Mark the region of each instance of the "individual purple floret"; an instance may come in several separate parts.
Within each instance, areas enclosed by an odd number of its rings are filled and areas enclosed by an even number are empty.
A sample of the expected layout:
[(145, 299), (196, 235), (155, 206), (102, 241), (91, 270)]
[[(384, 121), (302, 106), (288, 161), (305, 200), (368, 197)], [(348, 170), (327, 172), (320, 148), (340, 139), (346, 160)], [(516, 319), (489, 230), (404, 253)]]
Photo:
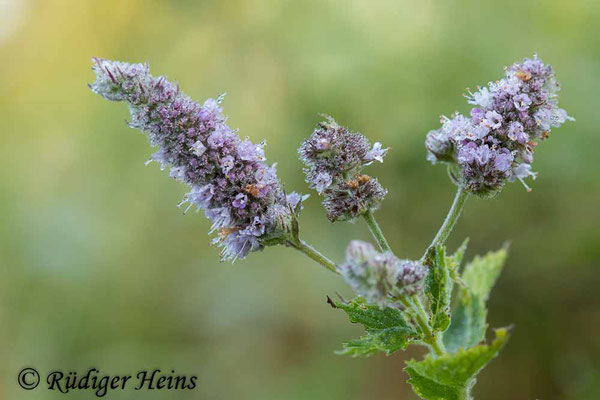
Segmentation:
[(93, 58), (93, 70), (98, 78), (90, 87), (94, 92), (110, 100), (128, 102), (131, 116), (130, 126), (146, 133), (152, 145), (157, 146), (158, 151), (152, 155), (151, 160), (160, 163), (162, 169), (170, 165), (170, 176), (187, 184), (192, 188), (182, 201), (205, 211), (206, 216), (212, 220), (212, 231), (218, 231), (218, 237), (213, 241), (222, 247), (222, 258), (232, 260), (245, 257), (249, 252), (262, 249), (268, 240), (270, 245), (285, 240), (290, 231), (293, 214), (301, 209), (301, 203), (306, 197), (293, 193), (286, 196), (277, 178), (275, 167), (265, 163), (264, 144), (254, 144), (247, 139), (242, 140), (228, 127), (220, 105), (222, 98), (206, 100), (203, 105), (197, 104), (179, 90), (178, 86), (161, 77), (155, 77), (151, 75), (147, 64), (134, 64)]
[(346, 261), (339, 269), (346, 281), (360, 296), (364, 297), (367, 303), (384, 307), (391, 297), (416, 294), (422, 291), (424, 287), (424, 279), (427, 271), (418, 261), (400, 260), (388, 252), (380, 253), (369, 243), (354, 240), (350, 242), (346, 252)]
[(328, 116), (326, 121), (320, 123), (309, 138), (302, 143), (299, 149), (300, 160), (307, 166), (304, 170), (307, 183), (325, 197), (324, 204), (328, 212), (328, 217), (332, 222), (338, 220), (352, 220), (366, 211), (376, 209), (387, 192), (376, 180), (360, 173), (361, 169), (375, 161), (383, 162), (383, 158), (387, 152), (388, 148), (382, 148), (382, 144), (377, 142), (372, 146), (365, 136), (337, 124), (333, 118)]
[(442, 117), (442, 128), (428, 133), (426, 141), (428, 152), (428, 159), (433, 162), (442, 162), (459, 165), (458, 183), (471, 193), (481, 196), (492, 196), (499, 192), (507, 180), (511, 182), (518, 179), (530, 190), (523, 179), (527, 177), (535, 178), (536, 174), (531, 171), (534, 149), (540, 141), (546, 139), (552, 127), (558, 127), (568, 120), (573, 120), (563, 109), (558, 108), (558, 97), (559, 85), (555, 78), (551, 67), (546, 65), (534, 55), (533, 59), (527, 59), (506, 69), (505, 77), (468, 95), (468, 102), (475, 106), (470, 113), (470, 118), (457, 113), (450, 118)]
[(311, 196), (309, 195), (301, 195), (295, 192), (290, 192), (292, 193), (287, 194), (287, 202), (292, 209), (297, 213), (298, 213), (302, 210), (303, 206), (303, 202)]

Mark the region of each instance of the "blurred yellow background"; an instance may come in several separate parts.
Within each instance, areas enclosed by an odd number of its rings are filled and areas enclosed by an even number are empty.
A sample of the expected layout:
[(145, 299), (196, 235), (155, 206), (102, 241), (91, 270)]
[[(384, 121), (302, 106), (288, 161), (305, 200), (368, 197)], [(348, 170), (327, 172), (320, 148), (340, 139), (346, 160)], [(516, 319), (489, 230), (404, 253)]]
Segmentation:
[[(537, 149), (534, 170), (541, 172), (530, 194), (519, 183), (508, 186), (494, 201), (470, 200), (448, 245), (453, 248), (470, 235), (469, 257), (512, 241), (510, 259), (489, 304), (491, 326), (515, 324), (514, 335), (501, 356), (484, 371), (474, 392), (477, 399), (600, 399), (600, 249), (600, 171), (598, 161), (600, 114), (600, 2), (595, 0), (483, 1), (358, 1), (29, 0), (0, 0), (0, 267), (0, 399), (58, 399), (64, 396), (41, 388), (27, 393), (18, 387), (15, 375), (25, 366), (35, 366), (43, 373), (55, 369), (85, 371), (91, 366), (112, 374), (133, 374), (141, 369), (159, 368), (200, 377), (195, 391), (111, 392), (107, 399), (416, 399), (405, 382), (403, 360), (422, 351), (354, 360), (333, 354), (343, 340), (363, 333), (325, 303), (326, 294), (352, 295), (344, 283), (303, 256), (285, 248), (270, 248), (233, 265), (219, 263), (217, 250), (209, 245), (208, 221), (193, 213), (184, 216), (176, 206), (186, 189), (153, 164), (143, 167), (152, 151), (143, 135), (126, 126), (127, 106), (108, 102), (89, 92), (91, 56), (130, 61), (149, 61), (152, 73), (178, 81), (185, 92), (198, 101), (228, 92), (224, 105), (231, 125), (256, 142), (266, 137), (268, 161), (278, 162), (279, 174), (287, 189), (308, 192), (295, 150), (324, 112), (392, 148), (384, 164), (368, 168), (391, 191), (377, 215), (392, 245), (403, 258), (418, 258), (435, 233), (453, 198), (453, 188), (443, 168), (425, 161), (424, 133), (438, 127), (439, 115), (470, 110), (461, 94), (469, 87), (502, 77), (502, 67), (537, 52), (544, 61), (554, 66), (562, 86), (561, 105), (578, 120), (557, 130)], [(329, 224), (314, 192), (301, 217), (302, 236), (339, 262), (349, 239), (370, 240), (365, 224)], [(70, 398), (95, 398), (92, 392), (79, 392)]]

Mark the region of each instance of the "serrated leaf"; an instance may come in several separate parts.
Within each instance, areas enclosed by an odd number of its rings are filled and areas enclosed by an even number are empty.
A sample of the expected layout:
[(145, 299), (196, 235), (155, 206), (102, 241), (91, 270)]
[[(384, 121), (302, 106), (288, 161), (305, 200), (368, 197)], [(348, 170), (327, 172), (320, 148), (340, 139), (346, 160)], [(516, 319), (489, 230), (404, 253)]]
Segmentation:
[(501, 271), (507, 256), (507, 249), (504, 248), (495, 252), (491, 252), (482, 257), (476, 257), (471, 263), (467, 265), (462, 275), (462, 280), (466, 286), (459, 290), (450, 326), (444, 334), (444, 344), (449, 352), (454, 353), (461, 347), (468, 348), (476, 345), (484, 339), (487, 326), (486, 321), (487, 313), (486, 304), (491, 290)]
[(338, 354), (357, 356), (363, 356), (370, 355), (377, 352), (382, 352), (388, 355), (396, 351), (405, 349), (408, 343), (408, 339), (413, 332), (402, 327), (394, 327), (376, 331), (371, 331), (366, 335), (357, 339), (350, 340), (343, 343), (343, 349), (335, 352)]
[(457, 271), (461, 264), (463, 259), (466, 252), (469, 241), (469, 238), (466, 238), (452, 256), (446, 256), (446, 264), (451, 271)]
[(378, 330), (398, 326), (409, 326), (406, 321), (402, 313), (398, 308), (386, 307), (382, 309), (378, 306), (368, 305), (363, 298), (358, 297), (349, 302), (335, 302), (336, 307), (342, 309), (348, 314), (349, 318), (352, 323), (358, 323), (363, 324), (366, 330)]
[(497, 251), (488, 253), (482, 257), (478, 256), (466, 267), (462, 275), (463, 280), (471, 292), (480, 296), (486, 302), (490, 292), (501, 271), (508, 254), (506, 247)]
[(391, 307), (386, 307), (382, 309), (377, 306), (367, 305), (363, 298), (357, 298), (347, 303), (345, 302), (334, 302), (335, 306), (345, 311), (348, 315), (351, 322), (362, 324), (368, 334), (360, 338), (348, 341), (343, 344), (344, 348), (337, 353), (342, 354), (346, 354), (355, 356), (360, 355), (369, 355), (376, 352), (383, 352), (389, 355), (395, 351), (405, 349), (409, 341), (418, 337), (418, 333), (414, 329), (406, 320), (399, 309)]
[(449, 270), (446, 266), (445, 248), (441, 245), (435, 249), (435, 252), (429, 263), (429, 269), (426, 280), (425, 292), (429, 301), (431, 316), (430, 324), (433, 330), (437, 332), (444, 332), (450, 323), (450, 305), (453, 282), (449, 274)]
[(446, 354), (434, 359), (429, 355), (422, 361), (411, 360), (407, 362), (406, 370), (410, 377), (408, 381), (412, 386), (414, 391), (422, 398), (428, 400), (455, 400), (468, 399), (470, 390), (475, 381), (476, 376), (486, 364), (490, 362), (498, 353), (509, 337), (507, 329), (503, 328), (495, 330), (495, 340), (489, 345), (482, 344), (468, 349), (461, 349), (454, 354)]

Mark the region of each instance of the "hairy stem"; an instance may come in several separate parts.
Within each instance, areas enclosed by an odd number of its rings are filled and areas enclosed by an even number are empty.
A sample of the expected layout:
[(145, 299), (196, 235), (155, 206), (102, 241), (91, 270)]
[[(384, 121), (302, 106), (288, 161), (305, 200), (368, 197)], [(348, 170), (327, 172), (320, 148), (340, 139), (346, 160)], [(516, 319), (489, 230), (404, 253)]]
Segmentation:
[(451, 232), (460, 216), (462, 210), (466, 201), (468, 194), (463, 188), (459, 186), (451, 207), (443, 223), (432, 242), (429, 246), (425, 255), (426, 256), (434, 249), (438, 246), (444, 244)]
[[(443, 343), (441, 334), (431, 331), (431, 343), (429, 343), (433, 349), (436, 355), (440, 355), (446, 353), (445, 347)], [(415, 306), (419, 313), (425, 317), (429, 320), (429, 316), (422, 304), (420, 298), (416, 295), (411, 296), (411, 301)]]
[(417, 324), (423, 333), (425, 338), (422, 340), (430, 346), (436, 356), (441, 356), (446, 352), (440, 337), (433, 332), (428, 322), (428, 317), (419, 300), (416, 296), (409, 297), (403, 296), (398, 299), (407, 308), (415, 311), (415, 319)]
[(475, 379), (473, 378), (467, 382), (464, 388), (460, 391), (459, 395), (458, 400), (473, 400), (473, 398), (471, 395), (471, 390), (473, 386), (475, 383)]
[[(468, 195), (463, 188), (459, 186), (451, 207), (443, 223), (423, 257), (424, 263), (432, 262), (431, 258), (436, 247), (445, 243), (456, 223), (461, 213)], [(429, 345), (436, 356), (442, 355), (446, 353), (445, 347), (442, 341), (442, 336), (438, 333), (434, 333), (428, 323), (429, 317), (422, 304), (418, 296), (413, 296), (409, 299), (406, 299), (406, 306), (416, 310), (416, 321), (424, 334), (424, 342)]]
[(337, 265), (332, 261), (317, 250), (313, 247), (302, 240), (298, 239), (298, 242), (289, 242), (290, 246), (300, 251), (307, 256), (323, 266), (327, 269), (337, 274), (340, 274), (337, 270)]
[(377, 242), (381, 250), (393, 253), (386, 239), (373, 214), (372, 210), (367, 210), (363, 215), (364, 218), (373, 236)]

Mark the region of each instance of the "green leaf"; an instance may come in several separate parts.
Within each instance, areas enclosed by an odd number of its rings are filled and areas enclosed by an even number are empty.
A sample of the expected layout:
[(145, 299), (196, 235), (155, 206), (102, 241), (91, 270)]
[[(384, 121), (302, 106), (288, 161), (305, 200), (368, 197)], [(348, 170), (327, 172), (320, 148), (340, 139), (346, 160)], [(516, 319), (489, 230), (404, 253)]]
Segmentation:
[(435, 359), (429, 355), (422, 361), (411, 360), (407, 362), (406, 370), (410, 377), (408, 381), (412, 386), (414, 391), (422, 398), (428, 400), (461, 400), (470, 398), (470, 390), (475, 382), (475, 378), (479, 371), (496, 356), (509, 337), (507, 329), (502, 328), (495, 331), (495, 340), (489, 345), (482, 344), (466, 350), (461, 348), (455, 355), (447, 353)]
[(463, 280), (471, 292), (479, 296), (486, 302), (490, 292), (502, 269), (508, 254), (507, 246), (497, 251), (489, 253), (482, 257), (476, 257), (465, 269), (462, 275)]
[(429, 263), (429, 271), (427, 275), (426, 282), (425, 292), (429, 301), (431, 316), (430, 323), (433, 330), (437, 332), (444, 332), (450, 323), (450, 305), (453, 282), (449, 274), (449, 270), (446, 266), (445, 248), (440, 246), (435, 249), (435, 252)]
[(455, 307), (452, 316), (452, 321), (448, 329), (444, 334), (443, 341), (446, 348), (450, 353), (454, 353), (461, 348), (469, 348), (478, 344), (483, 340), (487, 327), (486, 321), (487, 313), (485, 302), (476, 296), (470, 296), (466, 293), (467, 289), (462, 288), (461, 298)]
[(507, 248), (496, 251), (481, 257), (476, 257), (471, 263), (467, 265), (462, 275), (462, 280), (465, 286), (459, 290), (450, 326), (444, 334), (444, 343), (448, 351), (454, 353), (461, 348), (469, 348), (476, 345), (484, 339), (487, 326), (486, 321), (487, 313), (486, 304), (491, 290), (501, 271), (507, 256)]
[(348, 315), (351, 322), (362, 324), (368, 334), (360, 338), (348, 341), (343, 344), (343, 349), (337, 352), (340, 354), (346, 354), (354, 356), (361, 355), (368, 355), (378, 352), (383, 352), (389, 355), (395, 351), (405, 349), (410, 340), (418, 338), (418, 334), (411, 325), (407, 322), (402, 313), (398, 308), (388, 307), (382, 309), (377, 306), (372, 306), (365, 303), (364, 299), (359, 297), (349, 302), (337, 302), (329, 301), (337, 308), (344, 310)]
[(469, 241), (469, 238), (466, 238), (452, 256), (446, 256), (446, 264), (451, 271), (457, 271), (461, 264), (463, 259), (466, 252)]
[(381, 330), (369, 332), (368, 334), (357, 339), (350, 340), (343, 343), (343, 349), (335, 352), (338, 354), (357, 356), (367, 356), (378, 352), (382, 352), (389, 355), (396, 351), (405, 349), (408, 343), (410, 337), (413, 332), (402, 327), (394, 327)]

